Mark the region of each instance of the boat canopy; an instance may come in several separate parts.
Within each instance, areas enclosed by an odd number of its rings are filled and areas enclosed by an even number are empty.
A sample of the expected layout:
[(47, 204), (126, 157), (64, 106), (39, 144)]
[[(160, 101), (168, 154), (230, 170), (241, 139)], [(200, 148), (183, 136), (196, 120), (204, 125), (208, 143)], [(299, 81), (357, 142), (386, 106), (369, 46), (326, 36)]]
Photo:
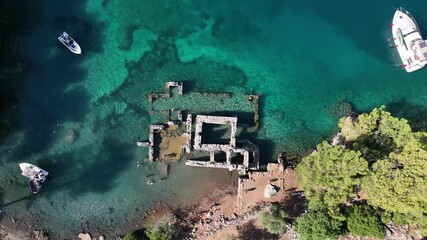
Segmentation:
[(21, 174), (26, 177), (31, 178), (33, 178), (35, 174), (39, 172), (40, 171), (36, 171), (34, 168), (28, 167), (26, 167), (22, 172)]
[(38, 180), (42, 182), (47, 178), (45, 177), (49, 174), (47, 171), (40, 168), (34, 165), (27, 163), (22, 163), (21, 162), (20, 167), (22, 171), (21, 175), (22, 175), (30, 179), (34, 179)]
[(418, 47), (419, 51), (420, 52), (422, 57), (425, 59), (427, 59), (427, 43), (424, 39), (423, 41), (419, 41), (418, 43)]

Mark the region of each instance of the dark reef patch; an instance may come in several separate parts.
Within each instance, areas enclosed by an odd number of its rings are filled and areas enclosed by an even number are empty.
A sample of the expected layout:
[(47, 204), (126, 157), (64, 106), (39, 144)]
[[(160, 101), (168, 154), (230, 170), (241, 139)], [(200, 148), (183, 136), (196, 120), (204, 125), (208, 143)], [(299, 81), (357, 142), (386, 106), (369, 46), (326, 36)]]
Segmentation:
[(124, 37), (122, 38), (120, 43), (118, 47), (119, 49), (124, 51), (128, 51), (131, 49), (133, 41), (133, 33), (140, 28), (139, 27), (139, 26), (131, 24), (124, 26)]
[(240, 11), (235, 11), (228, 15), (220, 16), (217, 18), (211, 28), (211, 32), (213, 37), (218, 38), (225, 41), (241, 41), (247, 38), (255, 36), (260, 30), (258, 28), (251, 20), (248, 16), (242, 15)]
[(158, 40), (152, 43), (152, 49), (148, 51), (136, 62), (127, 62), (128, 76), (124, 82), (116, 91), (111, 94), (111, 97), (119, 101), (137, 106), (146, 101), (149, 91), (163, 91), (165, 82), (170, 81), (180, 81), (185, 82), (185, 91), (218, 92), (227, 92), (229, 88), (235, 87), (244, 88), (247, 83), (247, 77), (245, 73), (237, 67), (224, 64), (201, 58), (190, 62), (184, 63), (180, 61), (173, 39), (166, 36), (160, 36)]
[(348, 116), (353, 117), (351, 116), (356, 116), (357, 114), (355, 110), (354, 104), (350, 101), (344, 98), (345, 99), (340, 99), (335, 102), (334, 104), (326, 106), (326, 113), (336, 118), (346, 117)]

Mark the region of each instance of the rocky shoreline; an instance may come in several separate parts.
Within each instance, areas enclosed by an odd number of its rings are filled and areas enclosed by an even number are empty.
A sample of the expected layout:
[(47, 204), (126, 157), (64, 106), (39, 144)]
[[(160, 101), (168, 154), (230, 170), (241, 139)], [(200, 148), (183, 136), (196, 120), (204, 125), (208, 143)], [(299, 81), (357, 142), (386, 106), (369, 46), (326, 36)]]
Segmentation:
[(3, 219), (0, 225), (0, 239), (5, 240), (47, 240), (49, 239), (46, 233), (42, 230), (34, 230), (30, 231), (29, 229), (26, 230), (20, 227), (14, 227), (9, 224), (4, 223)]

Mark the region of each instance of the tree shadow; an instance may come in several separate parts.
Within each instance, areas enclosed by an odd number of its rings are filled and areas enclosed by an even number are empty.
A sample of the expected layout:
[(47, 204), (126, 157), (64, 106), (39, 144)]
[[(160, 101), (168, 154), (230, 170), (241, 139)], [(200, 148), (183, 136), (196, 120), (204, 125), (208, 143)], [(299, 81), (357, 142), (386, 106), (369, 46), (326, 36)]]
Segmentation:
[(376, 131), (372, 131), (374, 132), (367, 134), (363, 134), (357, 137), (354, 141), (347, 143), (348, 148), (356, 151), (360, 151), (363, 157), (370, 165), (383, 158), (387, 156), (392, 152), (398, 149), (396, 144), (393, 139), (385, 134), (380, 133)]
[(274, 155), (275, 153), (276, 143), (272, 140), (267, 139), (257, 140), (254, 138), (253, 139), (249, 138), (250, 141), (258, 145), (259, 149), (261, 149), (259, 154), (260, 154), (259, 158), (260, 162), (259, 161), (260, 165), (265, 164), (265, 166), (268, 162), (272, 162), (275, 161), (275, 157)]
[(279, 239), (279, 236), (274, 234), (269, 233), (266, 229), (261, 229), (256, 226), (254, 220), (248, 222), (241, 226), (238, 230), (238, 235), (240, 240), (251, 240), (255, 239), (260, 240), (275, 240)]
[(286, 214), (288, 214), (289, 219), (294, 221), (304, 213), (307, 211), (308, 207), (308, 202), (304, 195), (303, 195), (301, 191), (296, 191), (296, 189), (288, 189), (287, 192), (290, 192), (289, 197), (288, 197), (281, 203), (281, 207), (282, 207)]
[(414, 132), (423, 132), (427, 131), (427, 106), (422, 105), (418, 104), (414, 104), (407, 101), (406, 99), (402, 98), (402, 99), (392, 102), (386, 105), (386, 110), (390, 112), (393, 116), (407, 119), (409, 124)]

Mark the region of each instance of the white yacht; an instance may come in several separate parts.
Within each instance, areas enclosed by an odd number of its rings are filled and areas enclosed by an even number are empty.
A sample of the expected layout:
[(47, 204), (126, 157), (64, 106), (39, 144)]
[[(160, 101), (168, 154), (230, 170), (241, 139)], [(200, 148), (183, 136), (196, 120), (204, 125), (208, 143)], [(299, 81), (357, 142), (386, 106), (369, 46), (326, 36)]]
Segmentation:
[(423, 40), (418, 26), (415, 20), (411, 14), (406, 10), (402, 8), (397, 8), (393, 18), (392, 28), (392, 32), (395, 46), (399, 54), (402, 61), (402, 67), (408, 72), (412, 72), (417, 70), (423, 67), (427, 64), (427, 42)]
[(58, 38), (58, 40), (62, 43), (72, 52), (76, 54), (81, 54), (82, 52), (81, 48), (77, 42), (69, 35), (65, 32), (63, 32)]
[(36, 194), (37, 193), (41, 190), (42, 184), (45, 180), (48, 173), (47, 171), (40, 168), (32, 164), (28, 163), (20, 163), (19, 166), (22, 171), (21, 175), (25, 176), (25, 177), (29, 178), (28, 183), (30, 189), (32, 193)]

